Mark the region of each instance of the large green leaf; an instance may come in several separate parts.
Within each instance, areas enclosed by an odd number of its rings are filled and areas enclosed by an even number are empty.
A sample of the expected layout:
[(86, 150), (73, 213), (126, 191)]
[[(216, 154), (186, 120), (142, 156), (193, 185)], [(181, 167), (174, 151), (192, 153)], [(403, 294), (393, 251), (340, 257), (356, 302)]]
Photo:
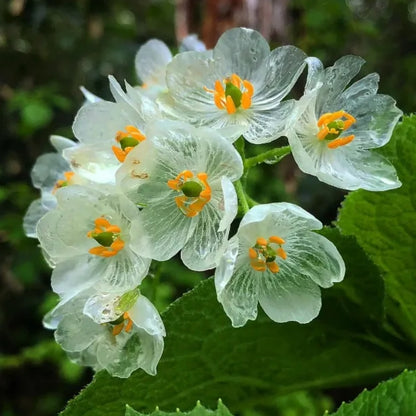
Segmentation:
[(162, 411), (157, 408), (154, 412), (150, 413), (142, 413), (135, 410), (128, 406), (126, 408), (125, 416), (232, 416), (231, 414), (224, 404), (219, 399), (218, 406), (216, 410), (210, 410), (201, 405), (198, 401), (197, 405), (189, 412), (182, 412), (178, 409), (174, 412), (168, 412)]
[(342, 404), (338, 411), (330, 416), (414, 416), (416, 413), (416, 372), (412, 371), (404, 371), (401, 375), (391, 380), (381, 383), (371, 391), (363, 391), (355, 400), (348, 404)]
[[(234, 413), (256, 400), (261, 401), (273, 396), (305, 388), (323, 388), (354, 385), (377, 381), (386, 376), (397, 373), (409, 365), (404, 358), (399, 358), (390, 352), (390, 344), (385, 340), (378, 342), (384, 334), (367, 332), (366, 328), (374, 326), (371, 316), (380, 316), (380, 285), (378, 272), (352, 238), (342, 238), (336, 230), (324, 231), (339, 247), (347, 265), (347, 275), (344, 282), (335, 287), (324, 291), (323, 309), (318, 319), (307, 325), (294, 323), (276, 324), (261, 313), (257, 320), (239, 329), (234, 329), (217, 301), (212, 278), (204, 281), (173, 304), (163, 315), (167, 331), (165, 351), (158, 367), (158, 376), (152, 377), (138, 370), (128, 379), (111, 378), (106, 372), (98, 373), (91, 384), (69, 404), (62, 416), (123, 416), (126, 403), (138, 410), (150, 411), (158, 406), (168, 412), (178, 407), (184, 410), (191, 409), (198, 399), (213, 409), (220, 396)], [(360, 306), (366, 298), (369, 305)]]
[(401, 188), (385, 192), (372, 192), (360, 190), (349, 194), (343, 204), (338, 222), (338, 226), (343, 234), (355, 236), (360, 244), (372, 260), (384, 273), (387, 298), (387, 312), (395, 321), (406, 335), (416, 344), (416, 174), (416, 116), (405, 117), (402, 123), (398, 125), (389, 144), (383, 150), (384, 155), (388, 157), (396, 167), (399, 177), (403, 184)]

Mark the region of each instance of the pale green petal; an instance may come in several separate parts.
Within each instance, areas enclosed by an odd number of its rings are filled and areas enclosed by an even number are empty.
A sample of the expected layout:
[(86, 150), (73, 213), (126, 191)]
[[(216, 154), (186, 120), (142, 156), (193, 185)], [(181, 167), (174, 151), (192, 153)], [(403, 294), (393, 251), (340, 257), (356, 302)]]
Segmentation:
[(49, 211), (42, 203), (41, 199), (37, 199), (32, 202), (29, 207), (24, 217), (23, 222), (23, 228), (26, 236), (33, 238), (37, 238), (36, 226), (40, 219)]
[[(259, 294), (259, 279), (256, 271), (250, 267), (250, 263), (240, 256), (235, 261), (235, 255), (236, 249), (234, 245), (237, 238), (234, 242), (230, 241), (230, 246), (221, 259), (220, 264), (215, 273), (215, 281), (218, 300), (222, 305), (226, 314), (231, 319), (233, 327), (240, 327), (246, 324), (248, 320), (255, 320), (257, 316), (257, 306)], [(228, 278), (229, 273), (234, 268), (232, 276)]]
[(309, 278), (290, 268), (282, 261), (280, 267), (280, 271), (275, 274), (267, 270), (266, 272), (252, 272), (260, 274), (256, 276), (260, 280), (259, 296), (259, 302), (266, 314), (275, 322), (282, 322), (295, 321), (301, 323), (307, 323), (314, 319), (319, 313), (321, 306), (321, 293), (318, 285)]
[(129, 315), (133, 321), (136, 326), (146, 331), (149, 335), (156, 336), (165, 336), (166, 333), (163, 322), (157, 310), (153, 304), (144, 296), (140, 295), (133, 307), (128, 311)]
[(336, 101), (335, 99), (334, 105), (338, 105), (338, 108), (343, 109), (348, 112), (351, 107), (356, 107), (360, 100), (365, 100), (377, 93), (380, 76), (376, 73), (372, 73), (355, 82), (342, 93)]
[(165, 43), (157, 39), (152, 39), (141, 46), (136, 55), (135, 60), (135, 67), (137, 75), (143, 83), (151, 85), (152, 84), (158, 84), (165, 85), (165, 78), (166, 66), (172, 59), (172, 55)]
[(94, 293), (87, 299), (83, 308), (83, 313), (89, 317), (98, 324), (102, 324), (114, 321), (122, 315), (117, 308), (118, 303), (120, 300), (123, 293), (109, 292), (111, 293), (102, 292)]
[(365, 61), (360, 57), (352, 55), (347, 55), (336, 61), (333, 66), (326, 69), (325, 72), (325, 78), (324, 83), (319, 92), (317, 103), (317, 111), (320, 115), (331, 111), (330, 109), (332, 104), (344, 90), (350, 82), (358, 73)]
[[(284, 263), (288, 270), (292, 270), (309, 278), (321, 287), (327, 288), (331, 286), (335, 283), (343, 280), (345, 273), (345, 264), (334, 244), (324, 237), (318, 234), (312, 232), (306, 231), (307, 232), (295, 233), (288, 237), (283, 247), (289, 256), (284, 260), (276, 260), (279, 265)], [(278, 272), (277, 276), (281, 275)]]
[(220, 222), (219, 227), (219, 232), (229, 228), (232, 222), (235, 218), (237, 214), (238, 210), (238, 200), (234, 186), (232, 182), (226, 177), (221, 177), (221, 183), (223, 198), (224, 214)]

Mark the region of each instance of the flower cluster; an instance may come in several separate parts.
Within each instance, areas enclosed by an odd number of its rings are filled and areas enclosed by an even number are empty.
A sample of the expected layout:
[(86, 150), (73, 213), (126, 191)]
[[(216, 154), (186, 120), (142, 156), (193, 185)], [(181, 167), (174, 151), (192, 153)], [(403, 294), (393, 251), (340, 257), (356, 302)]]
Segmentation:
[[(371, 74), (349, 85), (363, 63), (360, 57), (346, 56), (325, 70), (317, 58), (307, 57), (298, 47), (286, 46), (271, 50), (258, 31), (238, 28), (227, 31), (209, 52), (196, 37), (186, 38), (175, 57), (161, 41), (151, 39), (136, 54), (136, 71), (143, 85), (121, 87), (113, 77), (108, 78), (114, 101), (105, 101), (85, 90), (86, 102), (76, 115), (73, 126), (76, 142), (56, 135), (50, 138), (57, 152), (41, 156), (32, 170), (33, 184), (41, 190), (41, 198), (31, 204), (24, 220), (26, 235), (38, 238), (46, 259), (52, 268), (52, 288), (60, 296), (59, 304), (44, 317), (44, 326), (55, 330), (55, 338), (73, 361), (125, 378), (138, 368), (154, 375), (163, 350), (165, 329), (158, 311), (142, 293), (140, 285), (148, 274), (152, 260), (165, 261), (180, 253), (184, 265), (195, 271), (215, 269), (215, 284), (218, 298), (234, 327), (244, 326), (247, 321), (256, 319), (258, 302), (272, 321), (308, 323), (318, 315), (321, 305), (320, 287), (327, 288), (344, 279), (345, 264), (333, 243), (314, 231), (321, 229), (322, 223), (297, 205), (283, 202), (258, 205), (247, 195), (243, 185), (251, 165), (241, 149), (245, 140), (252, 144), (269, 143), (286, 135), (294, 158), (301, 170), (331, 185), (350, 190), (361, 188), (376, 191), (395, 188), (401, 185), (391, 164), (372, 149), (385, 145), (401, 113), (390, 96), (377, 94), (378, 74)], [(306, 67), (308, 71), (304, 94), (300, 99), (285, 99)], [(237, 233), (229, 239), (230, 226), (239, 212), (242, 217)], [(283, 148), (274, 148), (269, 153), (281, 154)]]

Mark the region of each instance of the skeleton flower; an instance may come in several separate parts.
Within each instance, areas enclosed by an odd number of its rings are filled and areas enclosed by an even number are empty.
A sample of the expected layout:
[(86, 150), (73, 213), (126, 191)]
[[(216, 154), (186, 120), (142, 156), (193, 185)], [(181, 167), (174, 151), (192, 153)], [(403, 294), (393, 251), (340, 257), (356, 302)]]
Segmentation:
[(128, 196), (143, 207), (140, 217), (132, 225), (132, 244), (136, 251), (147, 257), (162, 261), (170, 258), (182, 249), (182, 259), (186, 266), (194, 270), (204, 270), (215, 267), (217, 254), (228, 235), (229, 227), (237, 212), (237, 203), (236, 194), (232, 183), (242, 175), (243, 168), (240, 156), (229, 142), (212, 129), (197, 129), (186, 124), (170, 121), (157, 122), (146, 131), (148, 138), (146, 145), (133, 150), (129, 155), (117, 174), (118, 183)]
[(218, 299), (235, 327), (243, 326), (248, 320), (256, 320), (258, 302), (272, 320), (278, 322), (296, 321), (300, 323), (308, 323), (318, 315), (321, 305), (321, 296), (319, 286), (326, 288), (343, 279), (345, 271), (345, 265), (335, 246), (324, 237), (311, 231), (319, 229), (323, 226), (318, 220), (298, 206), (288, 203), (273, 203), (253, 207), (242, 219), (237, 233), (229, 242), (215, 273), (215, 282)]
[(130, 224), (140, 216), (137, 207), (122, 195), (107, 195), (96, 190), (76, 185), (59, 189), (56, 195), (58, 204), (56, 208), (45, 215), (39, 222), (37, 228), (37, 233), (41, 246), (48, 261), (52, 266), (56, 266), (52, 274), (52, 286), (55, 292), (65, 298), (70, 297), (87, 287), (93, 283), (103, 288), (109, 288), (120, 291), (129, 290), (139, 285), (147, 273), (151, 260), (143, 257), (133, 251), (130, 242)]
[(61, 155), (63, 149), (74, 146), (75, 142), (60, 136), (51, 136), (50, 141), (57, 151), (57, 153), (49, 153), (41, 155), (37, 160), (31, 172), (31, 176), (34, 187), (40, 189), (42, 197), (32, 202), (24, 218), (24, 228), (25, 232), (28, 237), (36, 238), (36, 226), (39, 220), (50, 210), (56, 207), (56, 199), (55, 194), (58, 188), (70, 185), (87, 183), (84, 179), (72, 171), (68, 163)]
[(151, 302), (136, 289), (123, 294), (107, 293), (99, 293), (92, 289), (87, 289), (68, 300), (63, 300), (50, 312), (44, 317), (44, 325), (50, 329), (55, 329), (55, 339), (68, 354), (71, 360), (81, 365), (91, 366), (97, 371), (105, 368), (111, 375), (124, 378), (129, 377), (132, 372), (139, 368), (152, 375), (156, 375), (156, 367), (162, 354), (164, 345), (165, 328), (159, 314)]
[(331, 67), (324, 70), (321, 62), (315, 58), (308, 58), (309, 71), (305, 93), (298, 105), (298, 118), (289, 131), (288, 136), (294, 158), (303, 172), (317, 176), (321, 181), (340, 188), (351, 190), (361, 188), (372, 191), (381, 191), (396, 188), (401, 185), (394, 168), (387, 159), (371, 150), (385, 145), (389, 141), (394, 127), (402, 113), (395, 105), (395, 101), (390, 96), (377, 94), (379, 76), (375, 73), (370, 74), (354, 83), (345, 89), (352, 79), (358, 72), (364, 61), (358, 56), (347, 56), (340, 59)]
[(103, 184), (114, 184), (116, 171), (124, 160), (129, 151), (146, 139), (143, 130), (147, 122), (159, 117), (159, 113), (155, 104), (138, 90), (126, 83), (126, 91), (125, 93), (115, 79), (110, 76), (110, 87), (116, 102), (99, 101), (85, 105), (78, 112), (73, 123), (73, 130), (80, 143), (73, 147), (64, 150), (63, 155), (70, 163), (73, 170), (91, 181)]
[(267, 143), (284, 134), (287, 122), (294, 106), (294, 101), (280, 102), (289, 92), (304, 68), (306, 55), (296, 47), (286, 46), (275, 49), (271, 52), (268, 43), (259, 33), (251, 29), (235, 28), (224, 33), (213, 50), (205, 52), (189, 52), (178, 54), (168, 66), (166, 78), (170, 96), (163, 100), (162, 107), (169, 116), (186, 121), (197, 126), (205, 126), (225, 131), (229, 140), (234, 141), (242, 134), (251, 143)]
[[(172, 53), (165, 43), (157, 39), (151, 39), (138, 49), (135, 59), (135, 66), (137, 75), (143, 83), (141, 87), (142, 92), (147, 96), (151, 98), (156, 98), (159, 94), (167, 91), (166, 80), (165, 81), (167, 64), (172, 60)], [(199, 41), (196, 35), (190, 35), (184, 38), (179, 48), (179, 52), (188, 51), (204, 51), (205, 49), (203, 42)]]

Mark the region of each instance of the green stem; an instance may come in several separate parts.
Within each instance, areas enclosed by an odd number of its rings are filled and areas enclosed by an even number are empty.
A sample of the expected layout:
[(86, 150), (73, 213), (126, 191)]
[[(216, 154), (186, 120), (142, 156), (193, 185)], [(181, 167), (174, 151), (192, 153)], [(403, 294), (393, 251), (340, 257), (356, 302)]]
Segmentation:
[(246, 196), (244, 189), (240, 180), (236, 181), (234, 184), (236, 191), (239, 203), (239, 212), (240, 210), (243, 215), (249, 211), (250, 207), (248, 202)]
[(269, 164), (273, 164), (277, 163), (287, 155), (292, 152), (290, 146), (283, 146), (285, 147), (275, 148), (270, 150), (253, 157), (246, 158), (244, 162), (244, 166), (246, 170), (255, 166), (258, 164), (265, 162)]

